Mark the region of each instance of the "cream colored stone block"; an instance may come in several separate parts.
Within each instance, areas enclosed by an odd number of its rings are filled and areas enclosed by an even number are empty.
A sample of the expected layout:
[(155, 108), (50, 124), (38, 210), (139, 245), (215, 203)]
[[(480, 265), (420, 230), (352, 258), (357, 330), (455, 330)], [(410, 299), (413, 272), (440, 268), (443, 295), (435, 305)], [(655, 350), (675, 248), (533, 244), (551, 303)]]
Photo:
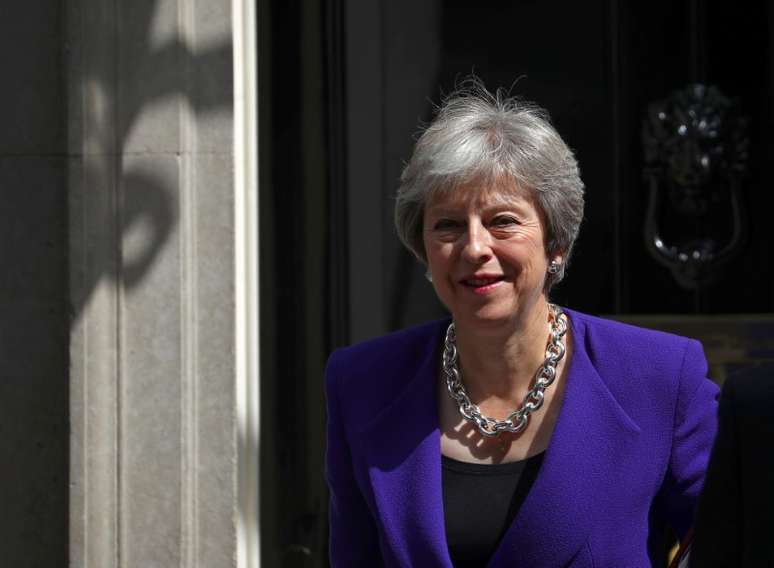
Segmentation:
[(233, 115), (230, 1), (146, 0), (103, 4), (97, 0), (78, 0), (79, 10), (70, 7), (70, 32), (73, 37), (71, 88), (74, 123), (70, 139), (73, 156), (70, 205), (72, 294), (77, 310), (72, 332), (71, 561), (85, 568), (233, 566), (236, 558), (237, 478), (235, 343)]
[[(198, 531), (198, 556), (202, 566), (229, 566), (234, 554), (231, 544), (236, 538), (233, 523), (234, 510), (230, 504), (236, 503), (234, 457), (236, 421), (232, 411), (236, 406), (234, 386), (235, 369), (234, 358), (234, 281), (226, 276), (234, 273), (234, 221), (232, 193), (230, 189), (233, 185), (232, 160), (227, 156), (202, 155), (195, 162), (196, 180), (195, 223), (197, 310), (195, 319), (196, 345), (196, 388), (195, 395), (197, 420), (194, 429), (198, 496), (195, 514)], [(211, 534), (224, 535), (219, 539), (206, 538)]]
[(181, 515), (182, 393), (186, 379), (181, 350), (182, 335), (187, 332), (182, 316), (180, 240), (176, 209), (179, 198), (179, 159), (173, 155), (125, 156), (121, 192), (121, 218), (123, 223), (120, 318), (121, 354), (120, 358), (121, 408), (120, 414), (122, 554), (127, 566), (171, 566), (180, 564)]

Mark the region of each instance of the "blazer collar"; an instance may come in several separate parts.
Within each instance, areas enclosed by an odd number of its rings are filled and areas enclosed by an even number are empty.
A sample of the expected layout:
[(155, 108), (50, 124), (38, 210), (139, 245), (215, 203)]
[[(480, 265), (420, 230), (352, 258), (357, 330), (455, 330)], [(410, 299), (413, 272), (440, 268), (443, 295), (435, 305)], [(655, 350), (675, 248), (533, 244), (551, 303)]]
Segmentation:
[(431, 328), (417, 371), (404, 388), (383, 411), (356, 436), (353, 442), (364, 456), (374, 496), (375, 505), (381, 522), (388, 550), (395, 555), (394, 561), (398, 566), (452, 567), (445, 536), (441, 473), (439, 418), (436, 397), (436, 382), (439, 370), (440, 348), (449, 319)]
[[(590, 340), (583, 317), (567, 310), (572, 328), (573, 348), (563, 404), (538, 477), (488, 565), (493, 568), (517, 565), (536, 566), (558, 566), (567, 564), (585, 544), (595, 516), (604, 513), (607, 504), (608, 480), (614, 479), (617, 456), (623, 455), (641, 431), (614, 398), (589, 357)], [(395, 400), (359, 433), (358, 443), (367, 463), (376, 506), (390, 548), (401, 566), (451, 567), (446, 540), (442, 490), (439, 419), (436, 396), (436, 383), (439, 369), (440, 347), (447, 322), (441, 322), (428, 339), (423, 358), (415, 375)]]
[(532, 566), (566, 566), (585, 544), (595, 519), (616, 504), (606, 502), (610, 492), (609, 479), (615, 479), (616, 462), (625, 455), (640, 432), (639, 426), (632, 420), (615, 399), (589, 358), (590, 338), (582, 316), (567, 310), (573, 331), (573, 349), (562, 408), (538, 476), (534, 484), (489, 564), (491, 568), (517, 565)]

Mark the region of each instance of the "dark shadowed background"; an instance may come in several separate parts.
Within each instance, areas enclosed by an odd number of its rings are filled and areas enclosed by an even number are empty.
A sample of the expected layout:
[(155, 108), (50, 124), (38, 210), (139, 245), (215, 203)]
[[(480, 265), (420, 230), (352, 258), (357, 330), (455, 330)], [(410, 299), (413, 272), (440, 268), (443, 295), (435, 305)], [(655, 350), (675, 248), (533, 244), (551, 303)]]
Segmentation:
[[(280, 557), (290, 565), (321, 565), (325, 539), (325, 490), (320, 474), (323, 456), (322, 370), (331, 349), (445, 314), (417, 262), (399, 245), (392, 224), (393, 197), (420, 125), (431, 120), (433, 105), (463, 77), (474, 71), (490, 89), (502, 88), (545, 107), (561, 135), (576, 152), (587, 189), (585, 219), (566, 280), (554, 292), (555, 301), (577, 309), (701, 338), (706, 347), (714, 379), (721, 382), (728, 371), (774, 358), (774, 300), (770, 230), (773, 145), (769, 134), (774, 116), (773, 12), (770, 3), (759, 1), (734, 8), (702, 1), (634, 3), (611, 0), (577, 3), (556, 2), (326, 1), (262, 1), (261, 77), (262, 255), (265, 372), (279, 379), (265, 385), (265, 420), (277, 429), (264, 460), (265, 486), (276, 498), (263, 504)], [(687, 290), (647, 250), (644, 231), (648, 194), (642, 133), (649, 106), (696, 82), (718, 88), (748, 120), (749, 157), (741, 188), (744, 241), (730, 260), (715, 271), (714, 282)], [(721, 243), (732, 233), (732, 216), (721, 209), (707, 235)], [(690, 233), (691, 227), (673, 217), (661, 227), (664, 235)]]

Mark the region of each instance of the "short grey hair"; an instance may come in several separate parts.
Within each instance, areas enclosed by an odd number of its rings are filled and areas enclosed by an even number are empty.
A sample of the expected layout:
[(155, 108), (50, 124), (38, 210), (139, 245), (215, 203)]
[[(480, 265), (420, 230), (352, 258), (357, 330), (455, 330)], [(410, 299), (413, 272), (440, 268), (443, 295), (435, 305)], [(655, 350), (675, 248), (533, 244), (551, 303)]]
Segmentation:
[(581, 224), (584, 207), (584, 186), (574, 154), (553, 127), (546, 111), (536, 105), (505, 94), (500, 90), (490, 94), (478, 78), (470, 78), (443, 100), (434, 119), (418, 138), (412, 155), (402, 174), (395, 207), (395, 224), (400, 241), (421, 261), (427, 263), (423, 240), (424, 208), (435, 192), (452, 190), (464, 184), (481, 181), (483, 186), (504, 179), (510, 179), (519, 187), (529, 190), (542, 211), (546, 224), (546, 251), (548, 255), (563, 252), (564, 260), (558, 274), (547, 274), (546, 291), (561, 280)]

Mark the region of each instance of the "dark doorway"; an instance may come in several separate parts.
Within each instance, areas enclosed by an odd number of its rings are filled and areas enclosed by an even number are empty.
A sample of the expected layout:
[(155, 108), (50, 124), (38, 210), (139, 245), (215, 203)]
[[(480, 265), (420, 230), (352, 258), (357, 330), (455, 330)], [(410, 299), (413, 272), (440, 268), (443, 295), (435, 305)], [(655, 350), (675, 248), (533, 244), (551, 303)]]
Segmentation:
[[(264, 562), (272, 566), (325, 566), (326, 498), (323, 471), (325, 419), (322, 380), (326, 356), (335, 347), (445, 315), (417, 262), (399, 245), (392, 226), (393, 195), (419, 125), (432, 117), (433, 105), (463, 77), (474, 71), (491, 90), (500, 87), (546, 107), (559, 131), (577, 153), (587, 191), (586, 217), (567, 278), (556, 291), (554, 301), (582, 311), (630, 319), (668, 313), (670, 321), (654, 320), (654, 325), (680, 330), (679, 321), (689, 321), (691, 331), (703, 329), (716, 314), (742, 314), (730, 333), (740, 337), (750, 332), (745, 316), (774, 311), (769, 213), (772, 203), (770, 158), (774, 153), (768, 133), (774, 116), (773, 12), (769, 2), (757, 1), (738, 8), (701, 1), (636, 4), (615, 0), (575, 3), (525, 1), (499, 4), (400, 0), (259, 1), (260, 46), (261, 282), (262, 373)], [(709, 282), (694, 288), (686, 287), (647, 250), (645, 228), (649, 194), (642, 129), (651, 105), (696, 82), (718, 88), (747, 120), (748, 155), (741, 187), (745, 241)], [(774, 337), (771, 323), (757, 322), (754, 336)], [(717, 226), (718, 240), (730, 233), (728, 226)]]

